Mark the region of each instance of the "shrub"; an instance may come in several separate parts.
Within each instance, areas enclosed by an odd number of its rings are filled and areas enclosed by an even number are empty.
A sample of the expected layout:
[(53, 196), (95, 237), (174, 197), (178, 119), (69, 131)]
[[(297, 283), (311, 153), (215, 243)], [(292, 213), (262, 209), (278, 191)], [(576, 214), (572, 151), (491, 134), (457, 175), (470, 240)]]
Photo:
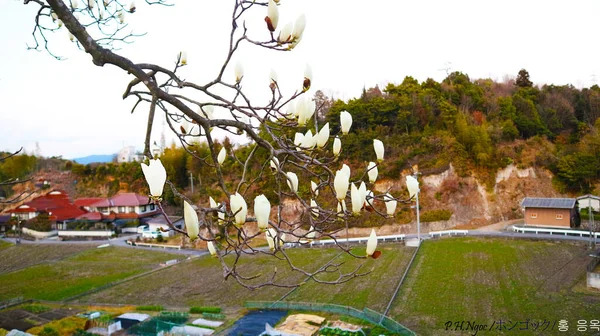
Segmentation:
[(219, 307), (214, 307), (206, 306), (208, 307), (201, 306), (203, 307), (191, 307), (190, 309), (190, 313), (195, 314), (209, 313), (213, 313), (217, 314), (221, 312), (221, 308)]
[(59, 336), (59, 333), (54, 328), (46, 326), (46, 327), (42, 328), (44, 329), (37, 335), (42, 336)]
[(146, 305), (142, 306), (137, 306), (136, 309), (138, 311), (160, 311), (164, 310), (164, 307), (160, 305)]
[(425, 211), (420, 214), (420, 221), (422, 222), (426, 222), (445, 221), (450, 219), (453, 213), (451, 210), (428, 210), (430, 211)]

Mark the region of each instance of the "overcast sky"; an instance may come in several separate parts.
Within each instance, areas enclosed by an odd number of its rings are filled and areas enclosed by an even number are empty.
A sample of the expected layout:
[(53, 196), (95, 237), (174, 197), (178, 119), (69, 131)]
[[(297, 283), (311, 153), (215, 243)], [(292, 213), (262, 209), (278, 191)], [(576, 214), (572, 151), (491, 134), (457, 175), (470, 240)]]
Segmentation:
[[(294, 51), (285, 53), (262, 50), (245, 45), (236, 57), (245, 65), (244, 87), (256, 102), (264, 103), (268, 96), (268, 75), (271, 68), (276, 69), (284, 94), (300, 88), (305, 64), (311, 64), (314, 75), (312, 94), (316, 88), (343, 100), (358, 96), (363, 88), (390, 82), (399, 83), (407, 74), (421, 80), (431, 77), (440, 81), (447, 75), (443, 69), (450, 63), (451, 71), (461, 71), (473, 78), (489, 78), (500, 80), (507, 75), (514, 76), (522, 68), (528, 69), (533, 83), (572, 84), (578, 88), (591, 86), (600, 73), (599, 46), (596, 36), (600, 2), (596, 0), (579, 1), (445, 0), (414, 1), (394, 0), (280, 0), (281, 26), (304, 12), (307, 17), (307, 26), (302, 42)], [(66, 158), (115, 153), (125, 144), (143, 148), (146, 121), (145, 109), (129, 114), (135, 99), (121, 100), (122, 93), (131, 77), (111, 66), (99, 67), (92, 65), (90, 57), (70, 42), (65, 29), (49, 36), (50, 49), (67, 60), (57, 61), (45, 52), (27, 51), (26, 43), (32, 44), (33, 17), (38, 7), (33, 3), (24, 6), (22, 0), (0, 0), (0, 150), (12, 151), (22, 146), (33, 152), (37, 140), (44, 156), (61, 155)], [(232, 0), (173, 0), (174, 7), (149, 6), (138, 0), (136, 14), (126, 16), (130, 27), (137, 32), (148, 32), (132, 45), (123, 46), (119, 52), (139, 63), (156, 63), (171, 68), (180, 49), (187, 52), (190, 65), (182, 69), (182, 75), (188, 80), (203, 84), (216, 74), (227, 49)], [(267, 36), (264, 19), (267, 10), (263, 8), (245, 18), (251, 35), (257, 39)], [(163, 117), (157, 117), (154, 140), (159, 140)], [(226, 73), (233, 78), (233, 68)]]

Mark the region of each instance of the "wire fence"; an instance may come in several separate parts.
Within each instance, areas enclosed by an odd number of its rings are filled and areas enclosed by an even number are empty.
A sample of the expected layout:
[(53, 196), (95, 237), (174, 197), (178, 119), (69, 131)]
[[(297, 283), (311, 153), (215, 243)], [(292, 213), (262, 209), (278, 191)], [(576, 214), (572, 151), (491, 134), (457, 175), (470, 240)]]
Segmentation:
[(251, 309), (266, 309), (289, 310), (318, 311), (350, 316), (364, 320), (376, 325), (381, 326), (392, 332), (402, 335), (416, 335), (415, 333), (398, 322), (370, 309), (366, 308), (362, 311), (351, 307), (333, 304), (296, 302), (279, 302), (257, 301), (249, 301), (245, 303), (245, 307)]

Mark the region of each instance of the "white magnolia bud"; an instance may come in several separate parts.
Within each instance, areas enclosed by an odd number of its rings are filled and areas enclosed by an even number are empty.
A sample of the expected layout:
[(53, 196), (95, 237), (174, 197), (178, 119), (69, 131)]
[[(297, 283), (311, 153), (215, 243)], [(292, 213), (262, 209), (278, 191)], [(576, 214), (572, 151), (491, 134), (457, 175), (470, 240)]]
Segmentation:
[(60, 28), (64, 25), (63, 24), (62, 20), (58, 19), (57, 22), (58, 28)]
[(274, 250), (275, 246), (275, 237), (277, 236), (277, 232), (274, 228), (270, 228), (265, 232), (265, 236), (270, 249), (273, 250)]
[(290, 22), (286, 24), (281, 30), (278, 37), (278, 41), (281, 43), (283, 43), (287, 42), (291, 40), (291, 36), (293, 27), (293, 23), (291, 22)]
[(373, 142), (374, 148), (377, 158), (378, 161), (380, 162), (384, 160), (384, 147), (383, 142), (377, 139), (374, 139)]
[(117, 16), (117, 17), (119, 20), (120, 24), (124, 24), (125, 20), (125, 15), (122, 11), (118, 11)]
[(68, 32), (68, 36), (70, 41), (73, 42), (74, 42), (75, 38), (73, 34), (69, 31)]
[(72, 9), (74, 9), (78, 8), (78, 0), (71, 0), (71, 5)]
[(278, 24), (279, 16), (278, 7), (276, 3), (272, 0), (269, 0), (267, 11), (268, 11), (267, 16), (265, 19), (267, 23), (268, 29), (273, 33), (276, 29)]
[(301, 146), (303, 149), (310, 150), (314, 148), (316, 143), (316, 140), (313, 136), (311, 130), (308, 130), (305, 134), (302, 141)]
[(378, 174), (378, 169), (376, 164), (374, 163), (376, 162), (369, 162), (367, 167), (368, 173), (367, 172), (369, 179), (370, 183), (374, 183), (376, 181)]
[(356, 187), (356, 186), (353, 182), (350, 187), (351, 191), (351, 197), (352, 211), (355, 215), (356, 214), (360, 213), (360, 211), (364, 203), (364, 199), (361, 200), (360, 193)]
[(341, 150), (341, 141), (337, 136), (334, 140), (333, 145), (333, 152), (334, 156), (338, 156)]
[(244, 69), (242, 63), (239, 61), (237, 61), (235, 67), (234, 71), (235, 73), (235, 77), (236, 83), (239, 83), (242, 79), (244, 75)]
[(221, 165), (224, 163), (224, 162), (226, 158), (226, 152), (225, 147), (222, 147), (219, 153), (218, 152), (217, 160), (220, 166)]
[(255, 198), (254, 203), (254, 211), (259, 230), (260, 229), (265, 229), (268, 227), (268, 223), (271, 209), (270, 201), (262, 194)]
[(55, 12), (52, 12), (51, 15), (51, 17), (54, 23), (58, 18), (57, 15)]
[(296, 20), (294, 26), (294, 28), (292, 34), (292, 38), (297, 40), (301, 39), (302, 36), (305, 29), (306, 23), (306, 18), (305, 14), (301, 14)]
[(270, 84), (274, 84), (276, 85), (278, 81), (277, 74), (274, 69), (271, 69), (270, 72), (269, 76)]
[(409, 193), (409, 197), (412, 198), (420, 191), (419, 187), (419, 183), (417, 179), (410, 175), (409, 175), (407, 176), (406, 177), (406, 182)]
[(184, 220), (186, 228), (187, 233), (189, 237), (192, 241), (198, 237), (199, 231), (199, 222), (198, 217), (196, 212), (190, 204), (186, 201), (184, 201)]
[(314, 215), (312, 216), (318, 217), (319, 213), (318, 206), (315, 200), (313, 199), (311, 199), (310, 203), (310, 207), (314, 209), (311, 210), (311, 213)]
[(374, 195), (372, 191), (368, 190), (366, 194), (365, 201), (365, 206), (375, 207), (374, 206)]
[(299, 126), (303, 126), (311, 119), (314, 114), (316, 107), (316, 103), (311, 99), (305, 99), (301, 104), (297, 105), (298, 115), (298, 124)]
[(316, 236), (316, 230), (315, 232), (313, 226), (311, 226), (308, 231), (306, 235), (306, 238), (311, 240), (315, 238)]
[(247, 205), (244, 199), (240, 194), (236, 192), (235, 194), (230, 196), (230, 204), (232, 213), (235, 214), (235, 223), (239, 226), (244, 224), (246, 220), (247, 210)]
[(88, 0), (88, 6), (90, 9), (94, 8), (95, 2), (94, 0)]
[(301, 146), (302, 142), (303, 142), (304, 134), (298, 132), (296, 133), (295, 134), (294, 141), (294, 145), (296, 145), (298, 150), (301, 150), (299, 146)]
[(214, 119), (214, 106), (210, 105), (206, 105), (199, 108), (198, 114), (199, 114), (205, 117), (210, 120)]
[(279, 159), (278, 161), (277, 157), (273, 157), (271, 161), (270, 162), (270, 166), (272, 170), (276, 171), (278, 166), (279, 166)]
[(292, 191), (297, 193), (298, 189), (298, 178), (296, 174), (292, 172), (287, 172), (286, 175), (288, 178), (288, 182), (287, 180), (288, 185)]
[(329, 138), (330, 131), (329, 130), (329, 123), (326, 123), (318, 133), (315, 137), (316, 137), (316, 144), (318, 148), (323, 148), (327, 142)]
[(149, 186), (150, 190), (150, 195), (156, 197), (161, 197), (166, 179), (167, 175), (164, 167), (159, 159), (149, 159), (149, 165), (144, 164), (146, 163), (141, 163), (142, 170), (145, 178)]
[(346, 111), (342, 111), (340, 114), (340, 118), (341, 130), (343, 134), (348, 134), (352, 124), (352, 118), (351, 114)]
[(345, 164), (343, 164), (341, 170), (342, 171), (350, 177), (351, 176), (351, 172), (349, 166)]
[(311, 86), (312, 81), (313, 77), (312, 72), (312, 68), (307, 64), (305, 68), (303, 85), (303, 89), (304, 91), (308, 90)]
[(212, 241), (208, 241), (207, 243), (207, 247), (209, 252), (211, 255), (212, 256), (217, 256), (216, 248), (215, 247), (213, 242)]
[(180, 51), (180, 63), (183, 67), (183, 65), (187, 65), (187, 53), (186, 51), (182, 51), (181, 53)]
[(384, 198), (386, 207), (387, 214), (389, 217), (393, 217), (396, 209), (397, 203), (393, 196), (388, 193), (387, 193)]
[(334, 187), (336, 194), (336, 198), (341, 201), (345, 199), (349, 186), (349, 174), (347, 174), (342, 170), (338, 170), (336, 173), (334, 180)]
[(373, 255), (376, 249), (377, 245), (377, 237), (375, 232), (373, 228), (367, 242), (366, 252), (367, 256), (369, 256)]
[(209, 197), (209, 204), (210, 208), (217, 208), (218, 206), (215, 200), (211, 197)]

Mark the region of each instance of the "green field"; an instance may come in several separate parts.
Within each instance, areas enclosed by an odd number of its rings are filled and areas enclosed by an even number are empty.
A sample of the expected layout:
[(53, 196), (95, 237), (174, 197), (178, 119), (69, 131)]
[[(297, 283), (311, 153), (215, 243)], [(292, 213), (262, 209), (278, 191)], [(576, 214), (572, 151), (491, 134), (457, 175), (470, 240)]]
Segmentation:
[[(164, 253), (126, 248), (109, 247), (102, 249), (91, 249), (56, 262), (40, 264), (6, 274), (0, 274), (0, 301), (21, 296), (27, 299), (62, 300), (114, 281), (115, 281), (159, 267), (159, 262), (182, 257)], [(30, 246), (23, 245), (24, 250), (19, 250), (18, 253), (24, 253)], [(13, 248), (8, 248), (5, 252)]]
[(0, 245), (0, 274), (11, 272), (38, 264), (55, 262), (59, 260), (93, 248), (97, 245), (86, 245), (44, 244), (24, 244), (14, 245), (7, 243), (1, 242), (5, 244)]
[[(541, 241), (461, 238), (426, 241), (421, 248), (404, 286), (395, 302), (391, 313), (392, 317), (421, 334), (445, 334), (444, 325), (447, 321), (473, 321), (490, 326), (501, 319), (506, 322), (507, 329), (517, 322), (546, 320), (552, 323), (561, 319), (568, 319), (572, 331), (578, 319), (592, 320), (600, 318), (600, 296), (590, 292), (584, 294), (571, 291), (573, 286), (584, 281), (588, 250), (582, 245), (575, 245), (563, 242), (559, 243)], [(526, 332), (521, 330), (526, 324), (518, 324), (516, 328), (521, 333)], [(547, 331), (538, 334), (551, 334)]]

